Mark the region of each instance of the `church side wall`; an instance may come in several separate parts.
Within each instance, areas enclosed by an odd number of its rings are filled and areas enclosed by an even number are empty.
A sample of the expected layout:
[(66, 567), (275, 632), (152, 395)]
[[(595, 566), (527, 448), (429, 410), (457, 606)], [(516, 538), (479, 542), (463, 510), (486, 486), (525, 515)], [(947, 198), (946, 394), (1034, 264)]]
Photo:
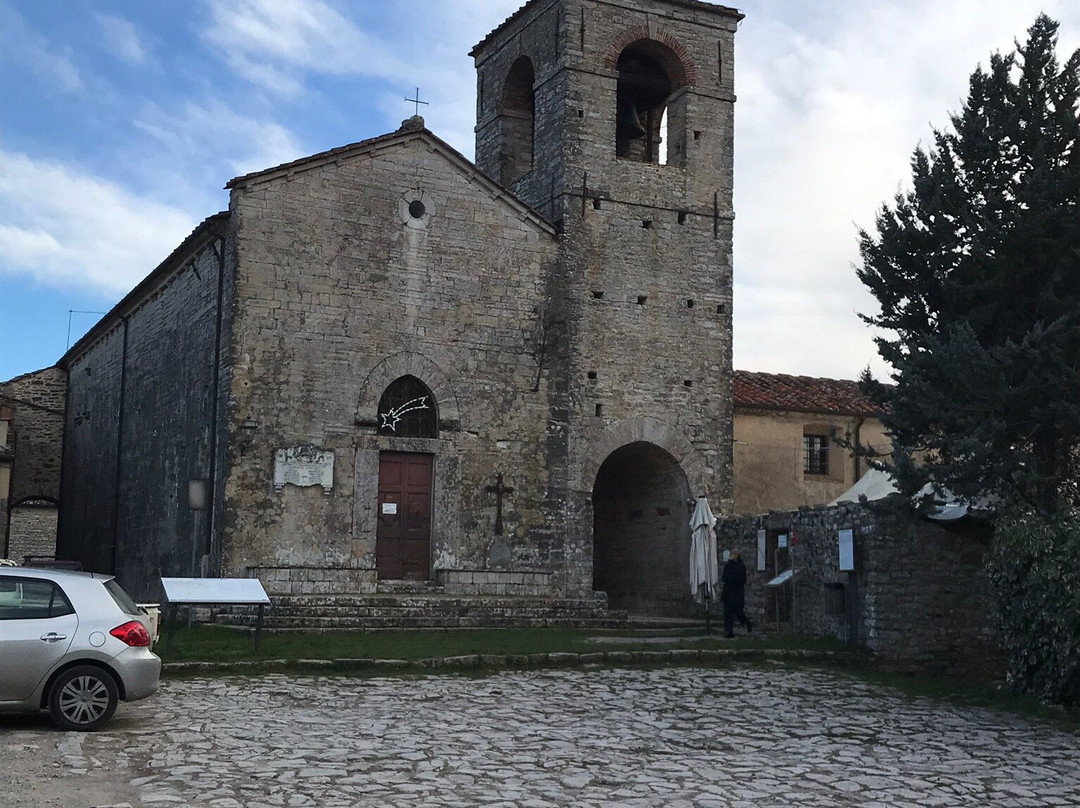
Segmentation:
[[(251, 567), (330, 567), (356, 570), (355, 586), (373, 586), (379, 452), (391, 450), (435, 455), (431, 559), (435, 578), (444, 570), (484, 570), (498, 564), (513, 570), (543, 570), (563, 533), (563, 513), (546, 496), (550, 469), (548, 378), (539, 361), (546, 324), (544, 301), (556, 247), (553, 238), (419, 138), (401, 145), (234, 190), (232, 205), (237, 226), (237, 315), (233, 351), (231, 431), (246, 419), (257, 425), (251, 445), (234, 457), (226, 493), (229, 504), (226, 567), (235, 575)], [(386, 386), (406, 373), (418, 377), (435, 394), (441, 423), (438, 439), (408, 439), (379, 434), (375, 408)], [(333, 487), (273, 486), (275, 451), (307, 445), (333, 453)], [(494, 536), (496, 496), (486, 491), (500, 472), (513, 492), (504, 499), (504, 536)], [(424, 220), (410, 217), (408, 202), (424, 201)]]
[(160, 576), (200, 576), (206, 549), (208, 512), (189, 508), (188, 481), (208, 479), (213, 403), (212, 399), (218, 292), (219, 262), (209, 245), (199, 250), (128, 311), (113, 330), (69, 362), (70, 386), (61, 528), (63, 550), (81, 559), (88, 570), (114, 572), (135, 598), (158, 598)]

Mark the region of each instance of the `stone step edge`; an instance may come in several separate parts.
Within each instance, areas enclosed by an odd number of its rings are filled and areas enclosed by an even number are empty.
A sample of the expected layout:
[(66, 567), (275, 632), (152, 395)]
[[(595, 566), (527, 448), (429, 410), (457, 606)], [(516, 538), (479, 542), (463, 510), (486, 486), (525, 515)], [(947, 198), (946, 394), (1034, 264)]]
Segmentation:
[(767, 649), (742, 648), (738, 649), (672, 649), (664, 651), (555, 652), (519, 655), (501, 655), (475, 654), (411, 660), (372, 658), (300, 659), (295, 660), (277, 659), (218, 662), (196, 661), (163, 662), (162, 675), (207, 672), (257, 672), (282, 668), (303, 668), (340, 671), (474, 669), (552, 668), (610, 664), (618, 665), (693, 664), (725, 661), (741, 658), (762, 658), (772, 660), (820, 661), (858, 659), (865, 655), (859, 651), (820, 651), (796, 649)]

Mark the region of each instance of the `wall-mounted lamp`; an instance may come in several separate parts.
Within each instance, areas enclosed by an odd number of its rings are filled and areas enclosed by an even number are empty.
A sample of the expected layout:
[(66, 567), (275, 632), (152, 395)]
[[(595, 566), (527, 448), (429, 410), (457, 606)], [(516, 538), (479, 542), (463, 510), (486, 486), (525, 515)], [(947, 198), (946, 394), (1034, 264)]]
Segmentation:
[(240, 436), (239, 443), (242, 451), (247, 449), (253, 442), (258, 425), (251, 417), (244, 419), (240, 426)]
[(189, 480), (188, 491), (188, 504), (190, 509), (200, 511), (208, 509), (209, 494), (208, 481), (201, 479), (194, 479)]

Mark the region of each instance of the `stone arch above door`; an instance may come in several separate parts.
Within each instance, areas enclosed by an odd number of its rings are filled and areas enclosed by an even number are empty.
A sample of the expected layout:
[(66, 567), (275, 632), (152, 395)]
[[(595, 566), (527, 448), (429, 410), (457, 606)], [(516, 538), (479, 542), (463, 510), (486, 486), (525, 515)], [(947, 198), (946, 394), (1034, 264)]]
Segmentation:
[(707, 492), (705, 484), (706, 477), (704, 459), (685, 436), (675, 425), (653, 417), (639, 416), (619, 421), (609, 426), (586, 458), (578, 485), (579, 490), (591, 492), (601, 465), (616, 450), (626, 445), (637, 442), (652, 443), (668, 452), (678, 462), (686, 476), (694, 496)]
[(448, 376), (436, 363), (421, 355), (411, 352), (400, 352), (384, 359), (375, 365), (364, 380), (359, 391), (356, 418), (358, 424), (377, 424), (375, 415), (381, 397), (388, 386), (402, 376), (411, 375), (424, 382), (439, 404), (439, 431), (457, 431), (463, 428), (456, 393)]

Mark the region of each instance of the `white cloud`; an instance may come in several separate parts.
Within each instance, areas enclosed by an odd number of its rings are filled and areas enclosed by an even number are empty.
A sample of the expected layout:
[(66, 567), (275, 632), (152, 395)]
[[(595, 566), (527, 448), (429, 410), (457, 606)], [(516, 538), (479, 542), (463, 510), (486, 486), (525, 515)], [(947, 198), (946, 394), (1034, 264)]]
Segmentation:
[[(992, 51), (1010, 52), (1014, 38), (1023, 40), (1040, 7), (1030, 2), (913, 0), (909, 2), (826, 0), (812, 7), (759, 1), (750, 6), (737, 38), (735, 301), (735, 365), (743, 369), (852, 378), (869, 363), (880, 376), (884, 372), (868, 329), (854, 313), (874, 311), (875, 302), (856, 278), (852, 264), (858, 262), (857, 225), (872, 230), (877, 209), (909, 181), (911, 150), (931, 137), (931, 126), (947, 127), (949, 112), (959, 110), (966, 96), (968, 77), (978, 63), (987, 64)], [(1063, 25), (1059, 56), (1072, 52), (1080, 38), (1080, 6), (1051, 0), (1043, 5)]]
[(136, 27), (129, 21), (121, 17), (97, 13), (96, 18), (101, 28), (103, 39), (102, 43), (105, 49), (121, 60), (133, 65), (140, 65), (146, 62), (148, 58), (148, 51)]
[(301, 77), (307, 71), (331, 75), (357, 74), (390, 77), (401, 75), (401, 61), (384, 43), (367, 33), (330, 6), (320, 0), (297, 3), (292, 0), (239, 0), (233, 3), (213, 3), (208, 6), (211, 21), (205, 35), (210, 43), (219, 48), (228, 62), (241, 76), (274, 92), (289, 95), (297, 94), (302, 86)]
[[(418, 85), (429, 105), (420, 107), (428, 126), (466, 155), (473, 154), (475, 77), (466, 52), (515, 9), (502, 0), (397, 0), (389, 26), (387, 15), (380, 15), (383, 33), (359, 23), (355, 5), (342, 4), (340, 12), (331, 1), (313, 0), (302, 5), (286, 0), (239, 0), (233, 3), (216, 3), (206, 6), (210, 19), (204, 35), (240, 77), (272, 93), (292, 99), (312, 90), (306, 84), (312, 75), (379, 79), (387, 87), (356, 102), (377, 109), (390, 129), (410, 114), (403, 97)], [(400, 18), (408, 24), (392, 23)]]
[(187, 213), (137, 195), (116, 184), (58, 163), (37, 160), (18, 152), (0, 151), (0, 206), (4, 211), (5, 224), (0, 229), (0, 265), (5, 273), (19, 272), (56, 287), (76, 286), (112, 295), (128, 291), (175, 248), (197, 223)]
[(69, 58), (66, 49), (60, 47), (29, 26), (21, 15), (5, 5), (0, 5), (0, 52), (4, 58), (27, 70), (36, 78), (52, 88), (61, 92), (75, 92), (83, 88), (83, 82), (79, 71)]
[[(173, 165), (186, 166), (196, 165), (210, 154), (215, 165), (222, 165), (234, 176), (264, 169), (305, 156), (306, 151), (290, 130), (273, 121), (260, 120), (239, 114), (221, 100), (211, 100), (204, 103), (188, 102), (178, 111), (169, 111), (152, 104), (141, 110), (134, 125), (160, 142)], [(222, 183), (231, 177), (218, 177)]]

